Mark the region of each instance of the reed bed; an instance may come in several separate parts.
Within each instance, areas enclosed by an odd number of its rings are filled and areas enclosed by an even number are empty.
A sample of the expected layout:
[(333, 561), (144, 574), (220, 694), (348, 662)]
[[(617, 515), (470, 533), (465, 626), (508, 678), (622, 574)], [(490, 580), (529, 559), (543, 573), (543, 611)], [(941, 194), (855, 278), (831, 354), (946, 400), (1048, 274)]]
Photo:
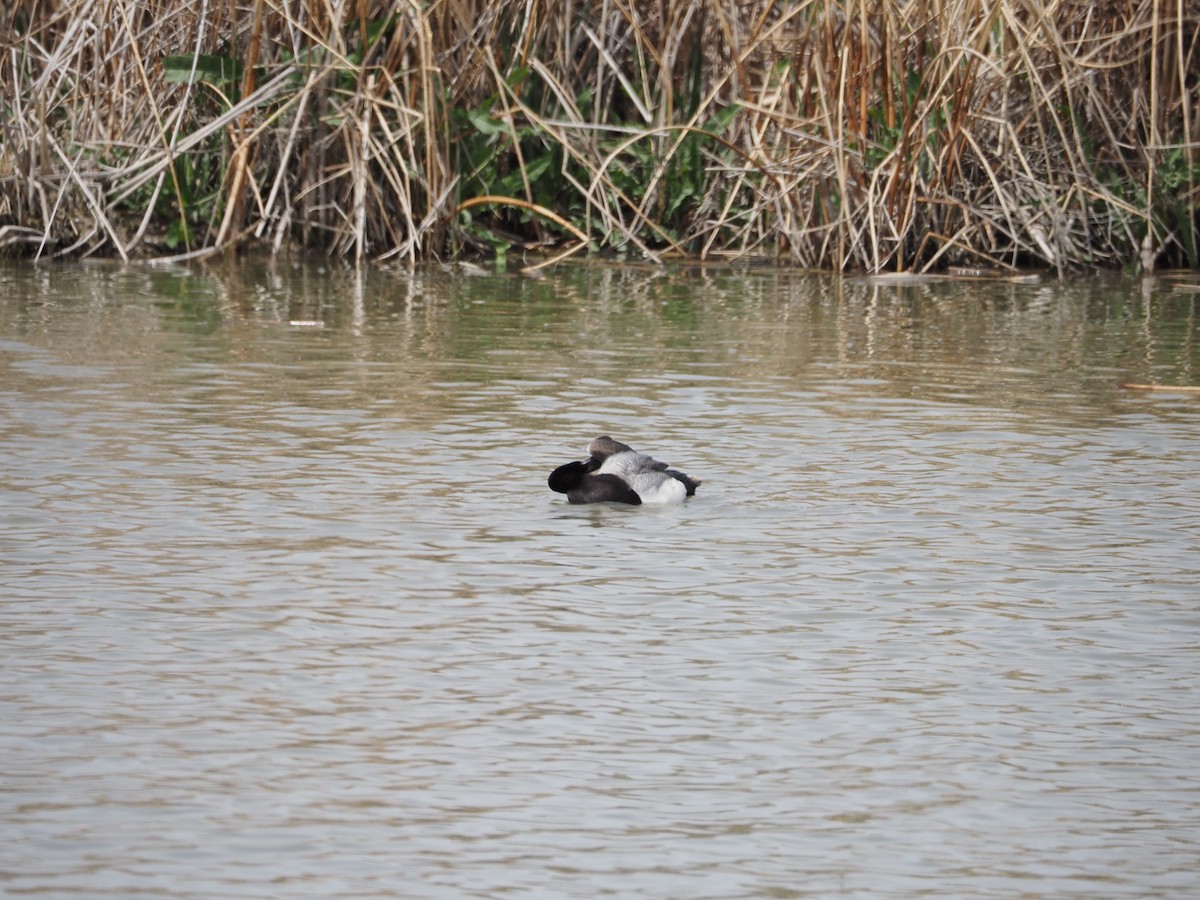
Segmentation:
[(648, 259), (765, 257), (819, 270), (922, 271), (953, 265), (1050, 268), (1200, 266), (1200, 0), (1062, 0), (1043, 4), (1026, 0), (656, 0), (20, 0), (0, 12), (0, 251), (45, 258), (98, 254), (123, 258), (190, 258), (242, 248), (317, 248), (336, 257), (403, 261), (537, 253), (546, 263), (577, 252), (609, 252)]

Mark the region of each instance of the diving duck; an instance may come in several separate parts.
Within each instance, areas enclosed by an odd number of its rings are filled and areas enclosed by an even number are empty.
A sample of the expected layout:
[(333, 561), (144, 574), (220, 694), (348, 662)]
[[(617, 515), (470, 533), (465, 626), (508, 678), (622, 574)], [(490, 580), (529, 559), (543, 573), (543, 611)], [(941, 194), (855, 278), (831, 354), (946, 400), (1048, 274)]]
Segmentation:
[(678, 503), (693, 495), (700, 482), (677, 470), (608, 436), (601, 436), (592, 441), (587, 448), (588, 460), (570, 462), (555, 469), (548, 478), (548, 485), (553, 491), (566, 494), (570, 503), (618, 502), (634, 505)]

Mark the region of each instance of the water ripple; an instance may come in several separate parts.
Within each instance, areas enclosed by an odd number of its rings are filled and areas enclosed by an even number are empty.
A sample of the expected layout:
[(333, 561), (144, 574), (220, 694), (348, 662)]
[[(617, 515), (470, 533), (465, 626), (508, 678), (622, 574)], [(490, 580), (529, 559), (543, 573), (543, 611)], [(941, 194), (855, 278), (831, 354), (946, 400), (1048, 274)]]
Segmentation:
[[(632, 896), (1109, 897), (1184, 896), (1194, 885), (1200, 732), (1196, 584), (1200, 583), (1200, 413), (1185, 401), (1117, 397), (1112, 363), (1151, 326), (1119, 295), (989, 299), (988, 314), (930, 289), (870, 301), (905, 305), (909, 324), (862, 315), (869, 289), (748, 276), (702, 282), (710, 301), (693, 319), (671, 320), (641, 291), (590, 295), (586, 284), (486, 282), (478, 304), (462, 300), (458, 282), (429, 283), (392, 309), (318, 311), (329, 327), (299, 330), (265, 320), (289, 293), (287, 273), (261, 273), (264, 309), (196, 321), (121, 288), (131, 276), (62, 272), (55, 297), (0, 302), (3, 595), (0, 612), (0, 892), (58, 896)], [(545, 474), (602, 430), (628, 438), (706, 480), (694, 501), (666, 509), (571, 507), (545, 489)], [(1163, 318), (1151, 349), (1192, 366), (1188, 318)], [(1077, 334), (1089, 341), (1093, 367), (1061, 367), (1053, 360), (1078, 357)], [(1076, 323), (1051, 334), (1048, 314)], [(379, 296), (411, 289), (388, 281)]]

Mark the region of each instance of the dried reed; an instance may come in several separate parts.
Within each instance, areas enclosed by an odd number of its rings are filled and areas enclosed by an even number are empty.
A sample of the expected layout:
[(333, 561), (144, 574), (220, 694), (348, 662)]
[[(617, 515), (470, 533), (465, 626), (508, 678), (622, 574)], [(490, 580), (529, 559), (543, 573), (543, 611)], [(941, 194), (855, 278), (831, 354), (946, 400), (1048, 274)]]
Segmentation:
[(589, 245), (651, 258), (768, 256), (812, 268), (914, 271), (952, 264), (1054, 267), (1200, 265), (1200, 0), (1059, 0), (1043, 5), (1011, 0), (882, 0), (669, 0), (647, 5), (626, 0), (438, 0), (20, 0), (0, 11), (0, 249), (41, 257), (96, 254), (188, 258), (244, 246), (317, 246), (334, 255), (406, 261), (507, 249), (574, 252)]

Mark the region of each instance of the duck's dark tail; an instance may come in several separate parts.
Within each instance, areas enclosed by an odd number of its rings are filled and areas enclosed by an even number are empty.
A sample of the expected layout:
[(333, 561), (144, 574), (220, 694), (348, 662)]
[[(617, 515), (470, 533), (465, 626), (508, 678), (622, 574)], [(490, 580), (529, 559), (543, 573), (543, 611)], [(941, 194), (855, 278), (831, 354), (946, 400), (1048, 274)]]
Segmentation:
[(687, 496), (693, 496), (698, 486), (702, 483), (702, 479), (695, 479), (677, 470), (667, 469), (666, 474), (674, 478), (684, 484)]

